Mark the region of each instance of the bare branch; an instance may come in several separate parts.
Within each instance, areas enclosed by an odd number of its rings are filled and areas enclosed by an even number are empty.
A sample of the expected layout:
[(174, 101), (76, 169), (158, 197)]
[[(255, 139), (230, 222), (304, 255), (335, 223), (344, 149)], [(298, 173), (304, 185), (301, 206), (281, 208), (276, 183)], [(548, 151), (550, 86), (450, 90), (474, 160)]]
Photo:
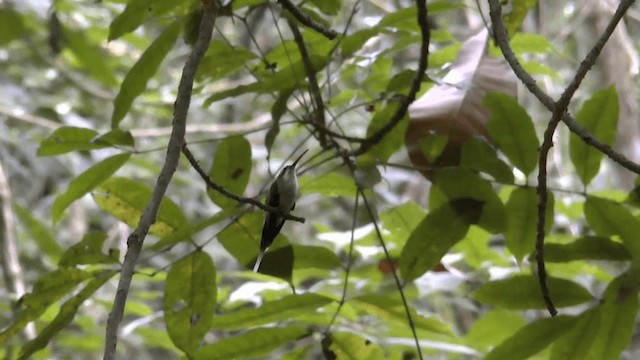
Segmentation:
[(203, 1), (204, 12), (199, 29), (198, 38), (185, 64), (179, 86), (176, 100), (174, 104), (173, 130), (169, 141), (165, 162), (158, 177), (151, 197), (141, 217), (137, 227), (130, 235), (128, 239), (128, 249), (123, 264), (120, 279), (112, 308), (107, 321), (104, 355), (104, 360), (113, 360), (116, 354), (117, 334), (122, 318), (136, 263), (141, 251), (144, 240), (150, 227), (155, 221), (160, 204), (179, 161), (181, 148), (184, 143), (185, 128), (196, 70), (208, 47), (212, 36), (212, 32), (216, 17), (217, 9), (215, 0)]
[(205, 182), (209, 188), (220, 193), (225, 196), (242, 204), (251, 204), (265, 211), (277, 214), (285, 218), (285, 219), (305, 223), (305, 219), (303, 218), (284, 213), (280, 209), (265, 205), (254, 198), (242, 197), (232, 193), (220, 185), (214, 182), (203, 169), (199, 165), (196, 159), (185, 144), (182, 149), (183, 154), (185, 155), (192, 166)]
[(332, 40), (337, 37), (337, 33), (335, 30), (326, 28), (321, 24), (317, 22), (307, 15), (305, 14), (290, 1), (292, 0), (278, 0), (279, 3), (287, 10), (299, 21), (303, 24), (312, 29), (323, 35), (329, 39)]
[(428, 14), (425, 0), (416, 0), (417, 14), (417, 19), (421, 32), (421, 44), (420, 55), (417, 69), (408, 94), (402, 99), (401, 104), (397, 111), (392, 116), (388, 123), (365, 140), (358, 149), (354, 150), (350, 155), (357, 156), (365, 153), (375, 145), (381, 141), (387, 133), (391, 131), (404, 117), (410, 104), (414, 101), (421, 86), (425, 72), (428, 66), (428, 48), (430, 41), (430, 31), (427, 18)]

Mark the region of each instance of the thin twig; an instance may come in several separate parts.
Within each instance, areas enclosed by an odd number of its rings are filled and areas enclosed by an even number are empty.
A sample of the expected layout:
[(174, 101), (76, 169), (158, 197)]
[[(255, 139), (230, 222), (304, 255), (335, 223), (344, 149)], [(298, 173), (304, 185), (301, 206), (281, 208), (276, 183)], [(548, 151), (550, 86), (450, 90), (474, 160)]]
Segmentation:
[(289, 0), (278, 0), (279, 3), (287, 10), (299, 21), (303, 24), (312, 29), (323, 35), (329, 39), (332, 40), (337, 37), (337, 33), (335, 30), (326, 28), (321, 24), (312, 19), (311, 17), (305, 14), (299, 9)]
[(141, 251), (144, 240), (150, 227), (155, 221), (160, 204), (179, 161), (180, 153), (184, 140), (187, 116), (190, 104), (194, 79), (198, 66), (208, 47), (212, 36), (212, 32), (216, 17), (217, 9), (216, 2), (212, 0), (203, 1), (204, 13), (200, 24), (198, 38), (185, 64), (180, 82), (176, 99), (174, 106), (173, 129), (169, 142), (165, 162), (158, 177), (151, 197), (141, 217), (137, 227), (130, 235), (127, 242), (128, 247), (123, 264), (120, 278), (112, 309), (107, 320), (104, 354), (103, 359), (108, 360), (113, 360), (116, 354), (117, 336), (136, 263)]
[[(626, 11), (636, 0), (623, 0), (619, 6), (604, 32), (582, 62), (571, 82), (566, 88), (558, 101), (553, 103), (551, 107), (553, 114), (544, 135), (543, 143), (540, 148), (537, 194), (539, 198), (536, 246), (536, 256), (539, 281), (543, 297), (549, 312), (552, 316), (556, 315), (557, 311), (554, 305), (548, 288), (544, 257), (544, 247), (547, 198), (547, 155), (553, 144), (553, 136), (558, 124), (563, 118), (568, 117), (567, 110), (571, 100), (587, 73), (595, 63), (601, 51)], [(502, 21), (501, 6), (497, 0), (489, 0), (491, 17), (495, 32), (496, 39), (506, 58), (508, 53), (514, 63), (519, 65), (509, 46), (506, 30)], [(543, 103), (551, 99), (535, 85), (535, 81), (527, 82), (521, 79), (534, 95), (538, 92), (537, 96)], [(516, 71), (517, 66), (511, 65), (515, 72), (524, 75), (533, 80), (521, 67)]]
[(394, 129), (404, 117), (410, 104), (416, 99), (417, 94), (420, 89), (428, 63), (430, 36), (430, 30), (427, 19), (428, 13), (426, 5), (426, 0), (416, 0), (417, 14), (417, 21), (421, 31), (421, 45), (418, 66), (409, 91), (407, 95), (402, 100), (399, 108), (393, 115), (387, 124), (366, 139), (359, 148), (353, 151), (350, 155), (357, 156), (365, 153), (375, 145), (381, 141), (387, 133)]
[[(516, 75), (530, 92), (550, 111), (554, 113), (556, 105), (554, 100), (541, 89), (537, 85), (536, 81), (522, 66), (510, 46), (506, 31), (499, 31), (497, 20), (501, 18), (501, 10), (497, 0), (489, 0), (490, 10), (490, 14), (493, 23), (496, 41), (500, 48), (505, 58)], [(615, 151), (610, 147), (597, 139), (588, 131), (578, 124), (568, 112), (562, 115), (562, 120), (570, 130), (587, 144), (597, 149), (614, 161), (623, 167), (632, 172), (640, 175), (640, 165), (632, 161), (620, 153)], [(625, 1), (620, 4), (627, 8), (635, 1)], [(504, 28), (504, 23), (501, 27)]]
[(304, 223), (306, 219), (285, 213), (278, 208), (269, 206), (254, 198), (246, 197), (242, 197), (232, 193), (220, 185), (214, 182), (203, 169), (199, 165), (197, 161), (186, 145), (184, 143), (182, 150), (183, 153), (186, 157), (191, 165), (205, 182), (209, 188), (220, 193), (225, 196), (242, 204), (251, 204), (265, 211), (277, 214), (288, 220), (291, 220)]

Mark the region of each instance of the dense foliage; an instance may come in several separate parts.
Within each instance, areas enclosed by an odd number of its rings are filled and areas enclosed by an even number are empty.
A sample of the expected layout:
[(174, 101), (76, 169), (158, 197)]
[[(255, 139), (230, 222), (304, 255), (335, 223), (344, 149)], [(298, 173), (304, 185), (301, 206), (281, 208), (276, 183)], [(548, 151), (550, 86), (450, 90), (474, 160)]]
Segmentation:
[[(45, 9), (40, 2), (0, 1), (0, 134), (0, 194), (2, 205), (2, 289), (0, 293), (0, 356), (6, 358), (99, 358), (105, 350), (105, 329), (117, 330), (118, 358), (273, 359), (473, 359), (600, 359), (635, 358), (639, 281), (640, 197), (624, 180), (640, 168), (618, 151), (624, 118), (635, 115), (623, 110), (628, 94), (621, 91), (621, 80), (636, 85), (637, 73), (624, 68), (606, 81), (580, 77), (596, 62), (598, 38), (615, 47), (616, 37), (635, 32), (639, 24), (622, 22), (612, 7), (593, 37), (578, 37), (588, 15), (575, 9), (584, 2), (503, 1), (505, 16), (482, 1), (411, 1), (310, 0), (302, 2), (254, 0), (114, 0), (92, 1), (56, 0)], [(299, 167), (300, 197), (290, 219), (265, 256), (258, 274), (252, 271), (258, 253), (265, 209), (256, 206), (265, 196), (274, 175), (306, 149), (310, 150)], [(554, 100), (532, 83), (516, 92), (517, 77), (503, 55), (511, 48), (522, 71), (534, 76)], [(114, 297), (125, 295), (123, 321), (115, 320)], [(131, 287), (122, 288), (127, 264), (136, 266)], [(215, 23), (210, 43), (202, 32), (214, 12)], [(636, 55), (637, 41), (618, 53), (618, 57)], [(139, 258), (124, 254), (143, 239)], [(169, 165), (171, 156), (180, 156), (175, 174)], [(633, 1), (622, 1), (618, 11), (621, 17)], [(180, 106), (190, 103), (188, 117), (180, 117)], [(545, 17), (544, 9), (562, 13)]]

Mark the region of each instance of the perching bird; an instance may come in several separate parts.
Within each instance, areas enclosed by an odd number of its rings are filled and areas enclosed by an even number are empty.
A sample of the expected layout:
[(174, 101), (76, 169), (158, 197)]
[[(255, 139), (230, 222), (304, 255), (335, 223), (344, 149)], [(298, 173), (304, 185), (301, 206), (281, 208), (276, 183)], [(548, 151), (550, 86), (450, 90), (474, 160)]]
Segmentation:
[[(295, 208), (295, 203), (298, 193), (298, 183), (296, 171), (296, 167), (301, 158), (305, 155), (308, 150), (305, 150), (291, 165), (285, 166), (276, 178), (270, 188), (267, 200), (267, 205), (278, 209), (283, 213), (287, 214)], [(260, 252), (254, 266), (254, 272), (258, 271), (264, 255), (269, 246), (272, 244), (286, 220), (279, 214), (269, 212), (265, 212), (265, 218), (260, 246)]]

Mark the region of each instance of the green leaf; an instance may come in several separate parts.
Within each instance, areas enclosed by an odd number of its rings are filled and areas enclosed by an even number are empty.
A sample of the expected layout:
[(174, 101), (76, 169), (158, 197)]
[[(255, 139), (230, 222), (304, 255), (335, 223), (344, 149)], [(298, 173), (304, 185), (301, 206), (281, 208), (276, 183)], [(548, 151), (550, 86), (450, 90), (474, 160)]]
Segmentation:
[[(618, 96), (616, 89), (613, 85), (595, 93), (590, 99), (586, 101), (576, 115), (576, 122), (604, 144), (610, 146), (615, 142), (619, 112)], [(569, 141), (570, 158), (576, 169), (578, 176), (586, 187), (597, 174), (599, 170), (601, 161), (604, 155), (598, 150), (583, 142), (578, 136), (571, 134)]]
[(546, 318), (532, 322), (519, 330), (514, 334), (499, 345), (486, 355), (485, 360), (498, 360), (507, 359), (514, 360), (523, 359), (528, 359), (548, 346), (574, 327), (579, 320), (575, 317), (561, 315), (556, 317)]
[[(476, 319), (467, 332), (466, 339), (464, 343), (477, 349), (486, 351), (494, 347), (514, 335), (514, 333), (526, 325), (525, 319), (519, 312), (501, 309), (494, 309), (482, 315)], [(490, 337), (486, 336), (490, 333)]]
[(304, 269), (311, 268), (333, 270), (341, 267), (341, 263), (340, 259), (334, 251), (332, 251), (325, 247), (321, 246), (298, 245), (293, 245), (294, 257), (294, 269)]
[(136, 29), (145, 19), (148, 15), (152, 0), (130, 0), (127, 4), (123, 12), (114, 18), (109, 27), (109, 32), (108, 41), (114, 40)]
[(211, 325), (211, 329), (241, 330), (252, 327), (283, 321), (289, 320), (299, 315), (307, 314), (325, 306), (334, 301), (327, 297), (310, 293), (298, 295), (289, 295), (277, 300), (267, 301), (257, 308), (246, 308), (230, 313), (216, 314), (213, 318)]
[(337, 15), (342, 8), (342, 0), (311, 0), (309, 3), (318, 9), (326, 15), (333, 16)]
[(117, 128), (128, 112), (135, 98), (144, 92), (148, 82), (156, 73), (162, 61), (172, 48), (178, 37), (181, 29), (181, 25), (180, 21), (175, 21), (167, 27), (159, 37), (155, 39), (128, 73), (123, 81), (119, 92), (114, 101), (114, 109), (111, 120), (113, 130)]
[(109, 146), (116, 147), (124, 146), (133, 148), (135, 145), (133, 137), (129, 131), (125, 131), (118, 129), (114, 129), (94, 139), (93, 142), (98, 143), (103, 143)]
[[(499, 306), (504, 308), (517, 310), (534, 309), (544, 309), (545, 305), (537, 278), (531, 275), (516, 275), (505, 279), (489, 282), (483, 285), (471, 295), (476, 300), (492, 306)], [(548, 277), (547, 280), (551, 296), (556, 306), (561, 307), (571, 306), (584, 303), (593, 300), (592, 296), (586, 289), (574, 282), (562, 278)]]
[[(132, 227), (136, 227), (143, 212), (152, 194), (152, 189), (145, 185), (137, 181), (131, 179), (118, 177), (112, 177), (96, 187), (92, 195), (97, 205), (105, 211)], [(188, 221), (180, 208), (171, 199), (164, 197), (161, 202), (157, 216), (156, 222), (150, 227), (149, 232), (154, 235), (162, 237), (168, 235), (188, 226)]]
[(103, 160), (76, 177), (70, 182), (66, 191), (55, 199), (51, 209), (52, 219), (54, 225), (59, 221), (67, 207), (74, 201), (79, 199), (108, 178), (127, 162), (132, 154), (126, 153), (113, 156)]
[(467, 232), (470, 225), (469, 221), (464, 216), (460, 216), (452, 206), (446, 204), (435, 210), (429, 212), (412, 233), (402, 250), (400, 261), (400, 271), (405, 281), (410, 281), (419, 277), (436, 265), (440, 260), (452, 246), (463, 238)]
[(374, 360), (386, 358), (384, 353), (380, 347), (369, 340), (353, 333), (345, 332), (333, 332), (325, 335), (322, 341), (323, 352), (327, 359), (333, 358), (339, 360)]
[(211, 43), (198, 69), (196, 77), (200, 81), (206, 80), (211, 81), (219, 80), (224, 77), (232, 75), (242, 68), (249, 61), (257, 58), (256, 54), (241, 46), (236, 45), (232, 46), (227, 42), (220, 40), (214, 40)]
[(605, 236), (619, 235), (630, 254), (635, 258), (640, 257), (640, 242), (637, 235), (640, 234), (640, 221), (628, 210), (622, 204), (605, 199), (589, 196), (586, 201), (584, 207), (584, 211), (587, 222), (598, 235)]
[(37, 156), (48, 156), (57, 155), (78, 150), (92, 150), (107, 147), (108, 145), (101, 144), (93, 142), (93, 140), (98, 134), (95, 130), (84, 128), (67, 126), (63, 126), (55, 130), (51, 135), (41, 142), (37, 152)]
[(538, 34), (530, 33), (516, 33), (510, 41), (511, 46), (513, 50), (516, 54), (521, 55), (526, 53), (533, 54), (547, 54), (556, 50), (549, 40), (542, 35)]
[(394, 243), (403, 246), (417, 227), (426, 216), (425, 210), (420, 206), (413, 202), (410, 201), (406, 203), (386, 210), (380, 214), (380, 219), (382, 224), (386, 230), (390, 231), (391, 235), (389, 240)]
[[(355, 309), (367, 315), (373, 315), (387, 322), (393, 322), (402, 325), (406, 325), (407, 321), (407, 315), (405, 306), (401, 299), (388, 295), (363, 295), (349, 300), (349, 304)], [(449, 335), (453, 335), (450, 327), (434, 316), (427, 317), (418, 313), (414, 310), (410, 309), (414, 326), (418, 329), (440, 334)]]
[[(514, 182), (514, 176), (511, 168), (503, 160), (499, 159), (496, 152), (487, 141), (477, 138), (471, 138), (463, 143), (462, 148), (460, 162), (460, 167), (476, 170), (490, 175), (497, 181), (506, 184), (510, 184)], [(432, 164), (435, 159), (428, 159)]]
[(475, 211), (480, 212), (480, 218), (473, 223), (478, 226), (491, 233), (500, 233), (506, 228), (507, 216), (504, 205), (493, 189), (490, 182), (479, 177), (477, 173), (469, 169), (457, 168), (443, 168), (436, 172), (433, 179), (433, 184), (429, 198), (430, 207), (434, 209), (449, 201), (456, 200), (462, 200), (456, 204), (462, 206), (462, 212), (467, 212), (475, 208)]
[(328, 172), (323, 174), (311, 176), (304, 175), (299, 178), (299, 185), (302, 193), (307, 194), (317, 193), (326, 197), (341, 197), (352, 198), (356, 195), (357, 188), (353, 179), (338, 172)]
[(31, 211), (17, 204), (14, 204), (14, 208), (24, 228), (37, 245), (38, 249), (50, 258), (55, 264), (63, 252), (62, 248), (58, 244), (51, 230), (42, 222), (31, 213)]
[(98, 43), (94, 43), (88, 38), (86, 30), (75, 30), (64, 28), (64, 35), (68, 45), (68, 49), (72, 52), (82, 66), (93, 78), (110, 87), (117, 85), (117, 80), (115, 76), (116, 71), (109, 61), (110, 58), (105, 50)]
[(195, 359), (218, 360), (253, 358), (259, 357), (270, 353), (274, 350), (286, 344), (290, 344), (300, 339), (308, 337), (310, 334), (308, 330), (300, 327), (290, 327), (280, 326), (272, 328), (260, 328), (247, 331), (238, 336), (226, 337), (219, 340), (215, 343), (203, 346), (195, 355)]
[(550, 262), (566, 262), (578, 260), (598, 260), (621, 261), (631, 260), (632, 258), (625, 246), (606, 237), (590, 236), (586, 236), (577, 239), (569, 244), (565, 244), (545, 243), (545, 261)]
[(107, 238), (106, 234), (102, 232), (84, 234), (85, 235), (82, 240), (65, 251), (60, 260), (58, 265), (62, 267), (91, 264), (119, 264), (119, 255), (117, 251), (108, 253), (109, 255), (103, 253), (102, 249), (104, 242)]
[(36, 338), (29, 341), (20, 351), (19, 359), (28, 359), (37, 351), (46, 347), (50, 340), (60, 332), (70, 325), (78, 312), (78, 310), (83, 303), (108, 281), (111, 277), (117, 273), (116, 271), (105, 271), (95, 275), (91, 281), (77, 294), (63, 304), (55, 318), (45, 327), (41, 330)]
[(528, 12), (532, 8), (537, 4), (537, 0), (518, 0), (511, 2), (512, 8), (510, 12), (504, 16), (505, 25), (507, 29), (507, 33), (510, 35), (516, 34), (516, 33), (521, 26)]
[(487, 124), (487, 130), (502, 152), (506, 155), (510, 162), (527, 176), (535, 169), (537, 162), (539, 143), (532, 120), (524, 108), (519, 105), (516, 99), (504, 93), (490, 93), (483, 99), (483, 105), (487, 107), (491, 110), (491, 117)]
[[(212, 168), (209, 173), (209, 177), (216, 183), (233, 193), (239, 195), (243, 194), (249, 181), (252, 165), (251, 150), (251, 146), (248, 140), (241, 136), (225, 138), (220, 144), (216, 152)], [(234, 200), (212, 189), (207, 189), (207, 193), (210, 199), (217, 205), (224, 209), (235, 207), (239, 204)]]
[[(519, 262), (524, 256), (534, 251), (537, 234), (538, 219), (537, 215), (538, 209), (538, 198), (536, 189), (532, 188), (517, 188), (511, 194), (506, 206), (506, 210), (508, 215), (507, 228), (505, 234), (505, 239), (507, 247)], [(553, 193), (548, 192), (545, 233), (549, 232), (553, 224), (554, 214), (553, 210), (554, 200)]]
[(4, 344), (8, 339), (16, 334), (20, 331), (30, 322), (38, 318), (55, 302), (75, 289), (77, 285), (93, 276), (91, 273), (75, 268), (63, 268), (55, 270), (44, 275), (39, 278), (34, 285), (32, 292), (24, 295), (18, 302), (18, 313), (14, 321), (0, 333), (0, 344)]
[(190, 356), (195, 353), (205, 334), (209, 331), (217, 299), (216, 272), (213, 261), (209, 255), (201, 251), (196, 251), (173, 264), (167, 275), (164, 294), (163, 307), (166, 327), (169, 335), (174, 344)]
[(572, 330), (553, 345), (550, 359), (556, 360), (568, 360), (572, 359), (581, 360), (619, 359), (622, 351), (628, 347), (635, 329), (635, 321), (638, 309), (638, 289), (630, 293), (619, 287), (621, 283), (617, 279), (612, 282), (607, 292), (613, 289), (617, 293), (623, 292), (623, 296), (604, 303), (581, 314), (578, 322)]
[(8, 44), (12, 41), (18, 38), (24, 34), (24, 23), (21, 15), (17, 12), (9, 9), (5, 7), (5, 8), (0, 9), (0, 47)]

